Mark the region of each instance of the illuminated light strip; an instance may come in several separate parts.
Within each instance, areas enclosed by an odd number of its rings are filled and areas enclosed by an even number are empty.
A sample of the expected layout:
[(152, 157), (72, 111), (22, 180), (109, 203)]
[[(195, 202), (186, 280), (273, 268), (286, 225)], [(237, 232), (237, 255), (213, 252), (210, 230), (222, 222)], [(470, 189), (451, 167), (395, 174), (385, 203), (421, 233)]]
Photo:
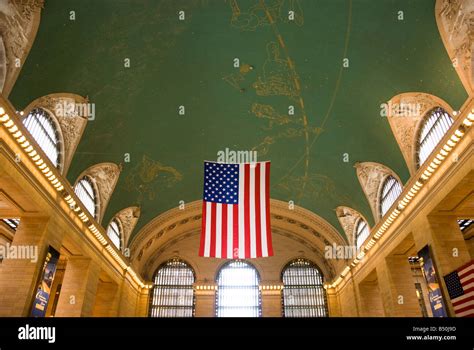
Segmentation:
[[(12, 135), (16, 142), (21, 146), (38, 168), (56, 189), (58, 192), (62, 192), (65, 188), (62, 184), (46, 164), (41, 157), (20, 130), (13, 120), (6, 113), (4, 108), (0, 106), (0, 123), (2, 123)], [(125, 271), (126, 268), (135, 282), (142, 288), (146, 286), (134, 271), (130, 269), (128, 265), (123, 260), (112, 248), (106, 248), (112, 256)], [(96, 238), (104, 245), (109, 246), (108, 242), (98, 229), (97, 229), (93, 223), (89, 228)], [(88, 218), (86, 214), (82, 212), (80, 207), (76, 207), (74, 210), (83, 222), (87, 222)], [(72, 206), (75, 206), (76, 202), (68, 193), (64, 199)]]

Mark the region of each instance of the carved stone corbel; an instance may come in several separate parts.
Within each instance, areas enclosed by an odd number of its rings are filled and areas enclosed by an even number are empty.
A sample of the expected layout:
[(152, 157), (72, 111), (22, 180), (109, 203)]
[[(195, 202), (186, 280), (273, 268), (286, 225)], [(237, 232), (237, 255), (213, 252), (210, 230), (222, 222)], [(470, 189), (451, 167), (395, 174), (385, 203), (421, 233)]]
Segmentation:
[(140, 216), (140, 208), (136, 206), (131, 206), (133, 207), (128, 207), (123, 209), (117, 213), (114, 217), (119, 220), (122, 226), (122, 248), (128, 248), (128, 242), (132, 232), (138, 221)]
[(340, 206), (336, 208), (336, 214), (339, 221), (345, 233), (347, 238), (350, 245), (356, 245), (356, 225), (359, 219), (361, 218), (367, 222), (364, 216), (357, 211), (349, 207), (344, 206)]

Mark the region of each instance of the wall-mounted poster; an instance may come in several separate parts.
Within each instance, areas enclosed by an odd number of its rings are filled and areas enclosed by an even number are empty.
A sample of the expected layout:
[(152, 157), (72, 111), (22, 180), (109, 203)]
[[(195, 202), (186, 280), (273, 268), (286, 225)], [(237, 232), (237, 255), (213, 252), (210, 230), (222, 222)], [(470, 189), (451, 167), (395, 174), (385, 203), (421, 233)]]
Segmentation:
[(423, 274), (425, 278), (428, 288), (428, 294), (431, 307), (432, 311), (434, 317), (447, 317), (446, 309), (443, 298), (442, 293), (437, 274), (434, 262), (430, 253), (430, 249), (428, 245), (427, 245), (418, 252), (418, 255), (421, 259), (421, 263)]
[(32, 308), (31, 315), (33, 317), (45, 317), (48, 303), (55, 274), (60, 253), (50, 246), (47, 253), (43, 267), (41, 277), (39, 281)]

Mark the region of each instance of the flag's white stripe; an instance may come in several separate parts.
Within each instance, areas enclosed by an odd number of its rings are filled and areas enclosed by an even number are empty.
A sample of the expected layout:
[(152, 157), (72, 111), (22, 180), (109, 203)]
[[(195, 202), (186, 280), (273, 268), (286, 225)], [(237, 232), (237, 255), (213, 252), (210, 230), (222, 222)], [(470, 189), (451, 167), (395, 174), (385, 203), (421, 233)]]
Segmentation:
[(466, 302), (459, 305), (453, 307), (453, 308), (455, 311), (466, 308), (468, 306), (474, 306), (474, 300), (473, 300)]
[(470, 264), (470, 265), (459, 271), (458, 274), (459, 276), (463, 275), (468, 272), (472, 270), (474, 270), (474, 264)]
[(451, 300), (453, 304), (454, 303), (457, 303), (461, 301), (470, 297), (474, 296), (474, 291), (472, 291), (468, 293), (458, 297)]
[(266, 212), (266, 200), (265, 202), (266, 196), (266, 163), (260, 163), (260, 200), (261, 234), (262, 253), (262, 257), (268, 257), (267, 233)]
[(212, 214), (211, 207), (211, 202), (206, 202), (206, 216), (205, 235), (204, 256), (209, 258), (210, 254), (210, 250), (211, 232), (211, 218)]
[(216, 203), (216, 240), (215, 245), (216, 243), (215, 256), (217, 258), (221, 258), (222, 235), (222, 204), (220, 203)]
[(463, 312), (455, 314), (457, 315), (455, 316), (462, 317), (463, 317), (474, 314), (474, 309), (470, 309)]
[(474, 278), (474, 273), (469, 273), (469, 274), (464, 277), (465, 278), (460, 279), (460, 282), (463, 283), (468, 282), (466, 281), (470, 280)]
[(227, 211), (228, 209), (227, 218), (227, 258), (232, 260), (233, 256), (233, 211), (234, 205), (230, 204), (232, 205), (227, 205)]
[(250, 226), (250, 258), (256, 258), (256, 230), (255, 197), (255, 175), (256, 163), (252, 163), (250, 166), (250, 173), (249, 180), (250, 184), (249, 189), (249, 200)]
[(239, 258), (245, 258), (245, 234), (244, 207), (245, 202), (244, 201), (244, 194), (245, 168), (245, 164), (239, 164), (239, 196), (238, 200), (239, 224)]

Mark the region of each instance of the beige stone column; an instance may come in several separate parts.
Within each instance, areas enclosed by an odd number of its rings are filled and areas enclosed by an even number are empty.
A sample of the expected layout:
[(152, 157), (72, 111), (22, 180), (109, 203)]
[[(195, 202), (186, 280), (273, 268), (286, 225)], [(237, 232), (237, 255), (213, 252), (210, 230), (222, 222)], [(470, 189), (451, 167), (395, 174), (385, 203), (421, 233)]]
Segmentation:
[(83, 256), (79, 257), (72, 257), (68, 259), (56, 313), (56, 317), (83, 317), (92, 316), (97, 290), (99, 279), (100, 267), (95, 262), (88, 258)]
[(414, 282), (407, 256), (397, 255), (385, 257), (385, 260), (378, 264), (376, 270), (379, 283), (379, 287), (386, 316), (397, 317), (421, 317), (422, 315), (416, 293)]
[[(336, 292), (335, 288), (329, 288), (325, 290), (327, 291), (326, 292), (328, 307), (329, 316), (332, 317), (338, 317), (342, 316), (341, 313), (341, 309), (338, 296)], [(350, 283), (353, 284), (352, 280)]]
[(359, 284), (359, 291), (361, 303), (361, 316), (366, 317), (385, 317), (385, 312), (381, 296), (380, 297), (379, 285), (377, 279), (372, 281), (365, 281)]
[(217, 286), (214, 284), (207, 284), (196, 283), (194, 287), (195, 289), (195, 317), (215, 317), (216, 288)]
[(276, 283), (268, 282), (269, 283), (262, 282), (260, 285), (262, 309), (262, 317), (282, 317), (282, 290), (283, 286), (280, 281)]
[(114, 282), (110, 281), (106, 282), (102, 281), (99, 281), (97, 289), (93, 311), (93, 316), (98, 317), (116, 317), (118, 313), (119, 295), (119, 290), (118, 285)]
[(28, 252), (32, 255), (37, 254), (36, 259), (20, 259), (19, 256), (6, 256), (0, 266), (0, 317), (11, 316), (29, 316), (31, 309), (32, 303), (40, 276), (49, 244), (53, 244), (52, 239), (48, 233), (48, 218), (24, 217), (21, 220), (18, 228), (13, 238), (11, 249), (18, 251)]
[(138, 297), (137, 306), (136, 316), (139, 317), (148, 317), (149, 309), (149, 304), (150, 300), (149, 297), (152, 289), (144, 288), (143, 288), (140, 293)]

